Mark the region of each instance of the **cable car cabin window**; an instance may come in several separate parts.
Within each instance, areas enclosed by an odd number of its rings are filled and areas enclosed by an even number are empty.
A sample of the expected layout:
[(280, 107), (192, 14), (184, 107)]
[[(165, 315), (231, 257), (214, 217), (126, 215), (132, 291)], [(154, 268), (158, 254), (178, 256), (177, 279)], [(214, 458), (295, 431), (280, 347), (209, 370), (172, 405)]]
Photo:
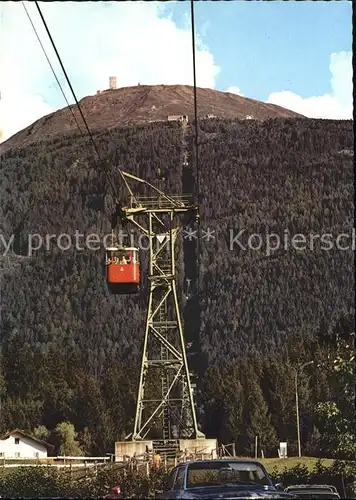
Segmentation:
[(140, 278), (138, 254), (138, 248), (108, 248), (106, 252), (106, 266), (107, 282), (110, 292), (115, 294), (138, 293), (140, 286)]
[(108, 250), (107, 252), (107, 256), (106, 263), (109, 264), (116, 264), (120, 265), (129, 264), (136, 264), (138, 263), (138, 259), (137, 250)]

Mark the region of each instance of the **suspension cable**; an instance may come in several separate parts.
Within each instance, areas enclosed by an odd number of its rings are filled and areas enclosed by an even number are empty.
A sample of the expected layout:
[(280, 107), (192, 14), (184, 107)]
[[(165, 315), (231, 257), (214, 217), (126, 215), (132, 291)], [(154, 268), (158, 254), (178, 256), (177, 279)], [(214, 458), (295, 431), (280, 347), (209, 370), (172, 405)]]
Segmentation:
[(37, 0), (35, 2), (38, 11), (52, 45), (62, 69), (64, 75), (66, 79), (81, 116), (87, 131), (99, 160), (101, 161), (104, 167), (107, 178), (112, 189), (117, 202), (118, 196), (118, 192), (115, 185), (112, 180), (107, 170), (106, 162), (102, 162), (102, 159), (98, 149), (88, 125), (81, 108), (68, 76), (61, 59), (48, 27), (40, 8)]
[(27, 9), (24, 2), (22, 0), (22, 5), (25, 11), (30, 22), (34, 32), (36, 36), (44, 54), (51, 69), (55, 79), (67, 104), (67, 105), (71, 112), (75, 122), (83, 138), (85, 136), (84, 135), (73, 110), (71, 105), (69, 103), (62, 86), (49, 59), (49, 58), (43, 45), (40, 38)]
[[(196, 68), (196, 55), (195, 32), (194, 2), (194, 0), (190, 0), (191, 12), (191, 22), (192, 44), (193, 66), (193, 74), (194, 96), (194, 107), (195, 129), (195, 153), (196, 175), (196, 183), (195, 188), (196, 198), (196, 202), (199, 207), (200, 201), (200, 194), (199, 161), (198, 134), (198, 123), (197, 100)], [(200, 284), (200, 246), (199, 242), (200, 238), (200, 216), (197, 223), (198, 234), (197, 241), (197, 286), (197, 293), (199, 296)]]
[(194, 0), (191, 0), (191, 19), (192, 41), (193, 68), (193, 72), (194, 104), (195, 129), (195, 149), (196, 171), (196, 186), (197, 200), (199, 204), (200, 199), (199, 184), (199, 161), (198, 152), (199, 154), (198, 145), (198, 127), (197, 104), (197, 95), (196, 72), (196, 55), (195, 32), (195, 28), (194, 5)]

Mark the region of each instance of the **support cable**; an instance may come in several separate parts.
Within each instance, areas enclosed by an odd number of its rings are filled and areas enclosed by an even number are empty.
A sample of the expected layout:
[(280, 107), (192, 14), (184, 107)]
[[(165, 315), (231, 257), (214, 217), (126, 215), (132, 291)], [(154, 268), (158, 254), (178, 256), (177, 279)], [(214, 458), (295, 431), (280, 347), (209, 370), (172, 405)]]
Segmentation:
[[(196, 67), (196, 54), (195, 31), (194, 1), (195, 0), (190, 0), (191, 10), (191, 22), (192, 44), (193, 66), (194, 104), (195, 130), (195, 152), (196, 174), (196, 186), (195, 184), (196, 201), (199, 208), (200, 200), (200, 183), (199, 160), (198, 135), (198, 124), (197, 101)], [(200, 234), (200, 216), (197, 222), (198, 228), (197, 235), (198, 233), (197, 242), (197, 294), (199, 298), (200, 284), (200, 246), (199, 242)]]
[(105, 162), (103, 162), (100, 154), (96, 144), (83, 113), (72, 86), (57, 49), (52, 37), (37, 0), (35, 2), (38, 11), (52, 45), (62, 69), (64, 75), (66, 79), (81, 116), (87, 131), (99, 160), (101, 161), (104, 167), (107, 178), (112, 189), (117, 202), (118, 197), (118, 193), (116, 188), (108, 172), (107, 167)]
[(26, 13), (31, 25), (40, 45), (49, 65), (56, 81), (67, 104), (67, 105), (71, 112), (75, 122), (82, 136), (83, 137), (85, 136), (84, 135), (73, 110), (71, 105), (69, 103), (62, 86), (49, 59), (49, 58), (43, 45), (40, 38), (27, 9), (24, 2), (22, 0), (22, 5)]

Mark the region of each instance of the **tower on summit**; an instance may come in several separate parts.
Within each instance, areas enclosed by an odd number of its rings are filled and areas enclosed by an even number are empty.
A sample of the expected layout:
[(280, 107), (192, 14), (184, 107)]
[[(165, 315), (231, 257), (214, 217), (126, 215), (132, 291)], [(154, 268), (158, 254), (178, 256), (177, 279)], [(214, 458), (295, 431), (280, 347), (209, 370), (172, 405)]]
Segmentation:
[(116, 76), (110, 76), (109, 79), (109, 89), (112, 90), (117, 89), (117, 80)]

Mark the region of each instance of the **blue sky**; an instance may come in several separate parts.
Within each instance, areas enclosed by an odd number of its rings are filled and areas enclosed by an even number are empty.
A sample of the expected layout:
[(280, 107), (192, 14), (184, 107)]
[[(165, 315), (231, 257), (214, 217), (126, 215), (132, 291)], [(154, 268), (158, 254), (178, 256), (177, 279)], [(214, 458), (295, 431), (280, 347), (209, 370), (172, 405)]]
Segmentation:
[[(204, 40), (215, 57), (217, 64), (223, 68), (217, 79), (217, 88), (224, 89), (237, 84), (243, 94), (253, 98), (265, 100), (271, 91), (288, 90), (305, 97), (321, 95), (331, 91), (329, 65), (330, 53), (352, 50), (352, 4), (347, 1), (299, 1), (250, 2), (237, 0), (232, 2), (196, 2), (195, 7), (195, 15), (197, 31), (201, 31), (206, 24), (206, 34)], [(182, 26), (186, 23), (185, 16), (190, 14), (190, 5), (185, 2), (173, 3), (167, 6), (167, 11), (171, 13), (178, 26)]]
[[(237, 0), (216, 2), (200, 1), (195, 3), (196, 27), (197, 37), (201, 43), (197, 45), (197, 86), (231, 92), (288, 108), (308, 117), (347, 119), (352, 118), (352, 2), (344, 1), (249, 1)], [(178, 84), (193, 85), (190, 19), (190, 0), (181, 2), (40, 2), (40, 6), (77, 95), (79, 99), (107, 88), (109, 76), (117, 76), (119, 87), (141, 84)], [(0, 142), (45, 115), (67, 106), (47, 62), (21, 2), (0, 2)], [(70, 103), (74, 102), (34, 3), (24, 2)]]

